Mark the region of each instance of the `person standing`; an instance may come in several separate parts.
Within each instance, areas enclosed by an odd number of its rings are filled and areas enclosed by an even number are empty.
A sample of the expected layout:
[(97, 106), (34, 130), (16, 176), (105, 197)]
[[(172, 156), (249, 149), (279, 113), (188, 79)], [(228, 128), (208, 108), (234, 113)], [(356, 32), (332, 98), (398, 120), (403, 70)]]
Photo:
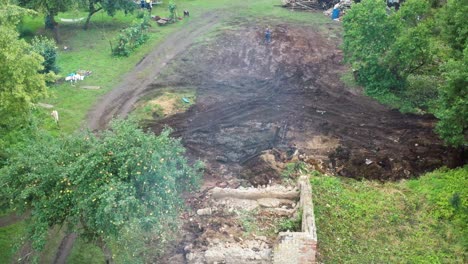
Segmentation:
[(265, 41), (268, 45), (271, 41), (271, 32), (269, 28), (267, 28), (265, 34)]
[(148, 10), (151, 15), (152, 7), (152, 0), (146, 0), (146, 7)]
[(332, 20), (338, 20), (340, 16), (340, 5), (338, 4), (336, 4), (333, 9), (332, 11), (332, 15), (331, 16)]

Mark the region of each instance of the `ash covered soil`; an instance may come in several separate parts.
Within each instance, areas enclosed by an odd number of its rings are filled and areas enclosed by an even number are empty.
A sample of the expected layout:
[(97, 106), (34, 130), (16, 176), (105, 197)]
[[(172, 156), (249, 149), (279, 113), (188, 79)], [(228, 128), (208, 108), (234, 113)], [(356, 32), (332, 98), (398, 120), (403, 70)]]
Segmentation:
[(343, 64), (343, 56), (339, 48), (339, 39), (327, 37), (312, 27), (288, 25), (276, 25), (272, 30), (272, 44), (263, 43), (263, 28), (245, 25), (242, 29), (218, 31), (215, 37), (203, 40), (178, 56), (168, 64), (170, 71), (165, 71), (146, 89), (145, 94), (168, 87), (175, 90), (194, 86), (197, 91), (197, 102), (187, 111), (160, 120), (148, 121), (147, 126), (157, 133), (167, 126), (174, 128), (173, 135), (181, 138), (191, 158), (204, 160), (207, 165), (207, 173), (215, 178), (243, 176), (254, 185), (267, 184), (280, 177), (276, 170), (264, 164), (265, 160), (260, 158), (262, 152), (273, 149), (279, 159), (297, 151), (303, 159), (320, 165), (322, 170), (349, 177), (385, 180), (393, 180), (412, 177), (445, 165), (456, 165), (459, 160), (460, 153), (446, 147), (433, 131), (435, 120), (432, 116), (402, 114), (348, 88), (339, 80), (346, 68)]

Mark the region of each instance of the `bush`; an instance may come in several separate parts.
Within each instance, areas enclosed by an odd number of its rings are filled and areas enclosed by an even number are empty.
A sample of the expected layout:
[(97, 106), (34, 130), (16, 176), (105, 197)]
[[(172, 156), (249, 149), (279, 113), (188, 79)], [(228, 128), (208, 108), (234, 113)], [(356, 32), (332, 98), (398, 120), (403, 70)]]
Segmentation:
[(403, 96), (405, 98), (410, 101), (413, 107), (421, 109), (426, 110), (430, 109), (434, 102), (438, 97), (438, 87), (440, 82), (437, 78), (433, 76), (423, 75), (408, 75), (408, 86)]
[(182, 193), (195, 189), (201, 177), (202, 164), (198, 162), (191, 166), (184, 155), (185, 150), (180, 141), (169, 137), (170, 130), (165, 130), (158, 136), (151, 133), (146, 133), (133, 122), (120, 120), (112, 123), (108, 130), (103, 131), (97, 136), (91, 132), (81, 132), (62, 138), (55, 138), (48, 135), (39, 135), (16, 149), (0, 172), (1, 198), (9, 202), (16, 212), (31, 211), (28, 237), (32, 242), (32, 248), (39, 251), (44, 248), (49, 228), (55, 225), (67, 225), (82, 238), (95, 243), (104, 248), (104, 244), (132, 235), (148, 232), (153, 236), (157, 235), (160, 243), (168, 240), (169, 232), (175, 229), (180, 211), (183, 207)]
[(147, 41), (149, 37), (147, 34), (147, 29), (150, 27), (149, 18), (148, 16), (145, 16), (142, 21), (122, 30), (118, 36), (116, 40), (117, 46), (112, 48), (112, 56), (123, 56), (125, 57), (130, 55), (135, 49), (143, 44)]
[(43, 65), (44, 69), (39, 72), (41, 73), (47, 73), (51, 72), (58, 73), (59, 70), (56, 64), (57, 54), (57, 48), (54, 41), (43, 36), (37, 36), (32, 39), (31, 47), (32, 45), (32, 51), (41, 55), (44, 59)]

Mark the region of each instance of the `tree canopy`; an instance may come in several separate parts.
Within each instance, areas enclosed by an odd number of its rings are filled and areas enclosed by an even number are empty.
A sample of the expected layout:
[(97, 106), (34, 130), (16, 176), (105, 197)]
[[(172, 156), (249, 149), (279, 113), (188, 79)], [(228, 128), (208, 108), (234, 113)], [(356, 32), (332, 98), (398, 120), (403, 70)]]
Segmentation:
[(122, 10), (126, 12), (131, 12), (135, 9), (136, 5), (133, 1), (129, 0), (80, 0), (82, 5), (86, 8), (88, 12), (88, 16), (86, 20), (84, 28), (88, 30), (90, 20), (93, 15), (99, 11), (104, 10), (109, 16), (114, 16), (117, 11)]
[(55, 19), (59, 12), (64, 12), (75, 6), (76, 6), (75, 0), (18, 0), (18, 4), (23, 7), (32, 9), (36, 10), (45, 14), (45, 27), (52, 30), (54, 35), (54, 38), (57, 43), (60, 43), (60, 39), (58, 27), (58, 24)]
[(436, 130), (447, 143), (454, 146), (463, 146), (468, 144), (468, 108), (466, 68), (465, 56), (467, 47), (468, 27), (464, 17), (468, 11), (468, 0), (448, 0), (445, 4), (439, 1), (419, 0), (406, 0), (399, 10), (388, 9), (384, 1), (376, 0), (366, 0), (353, 5), (343, 20), (344, 31), (344, 46), (345, 58), (358, 73), (357, 78), (358, 83), (364, 86), (367, 94), (403, 111), (423, 111), (435, 114), (440, 120)]
[(33, 12), (13, 5), (9, 5), (7, 1), (3, 1), (4, 5), (0, 6), (0, 84), (0, 117), (0, 148), (2, 152), (11, 140), (12, 134), (16, 133), (27, 125), (31, 116), (30, 110), (38, 99), (46, 95), (46, 81), (51, 75), (39, 74), (43, 69), (43, 60), (42, 56), (32, 51), (30, 45), (22, 39), (20, 39), (16, 27), (22, 16)]
[(0, 181), (3, 192), (12, 208), (20, 212), (31, 209), (30, 230), (29, 237), (33, 242), (33, 248), (37, 250), (43, 249), (49, 228), (58, 225), (68, 225), (70, 231), (77, 232), (80, 236), (98, 244), (110, 260), (112, 255), (106, 251), (109, 240), (119, 238), (124, 230), (151, 230), (160, 236), (174, 224), (182, 207), (181, 192), (194, 189), (201, 175), (201, 163), (190, 167), (184, 156), (184, 149), (178, 140), (169, 137), (170, 130), (163, 131), (159, 136), (145, 133), (130, 121), (114, 121), (109, 129), (97, 135), (90, 132), (82, 132), (62, 138), (44, 136), (33, 138), (10, 158), (7, 165), (0, 173), (2, 177)]

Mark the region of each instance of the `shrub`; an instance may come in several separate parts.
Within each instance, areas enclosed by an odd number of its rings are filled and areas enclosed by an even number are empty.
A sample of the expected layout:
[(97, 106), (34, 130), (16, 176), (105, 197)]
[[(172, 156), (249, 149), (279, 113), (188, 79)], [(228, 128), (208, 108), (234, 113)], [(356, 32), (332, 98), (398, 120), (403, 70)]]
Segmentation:
[(112, 56), (123, 56), (125, 57), (130, 55), (135, 49), (143, 44), (147, 41), (149, 37), (147, 34), (147, 29), (150, 27), (149, 18), (148, 16), (145, 16), (142, 21), (122, 30), (116, 39), (117, 45), (116, 47), (112, 47)]
[(41, 55), (44, 59), (43, 65), (44, 69), (39, 72), (41, 73), (47, 73), (51, 72), (58, 73), (59, 70), (56, 64), (57, 54), (57, 48), (54, 41), (43, 36), (37, 36), (32, 39), (31, 47), (32, 45), (32, 51)]
[(16, 212), (31, 211), (28, 237), (32, 242), (32, 248), (38, 251), (44, 249), (49, 227), (66, 225), (83, 238), (100, 246), (105, 254), (108, 250), (106, 244), (123, 238), (128, 241), (127, 235), (136, 235), (147, 232), (158, 239), (160, 243), (168, 240), (168, 233), (176, 228), (177, 220), (183, 205), (181, 194), (195, 189), (201, 177), (202, 164), (198, 162), (191, 166), (184, 155), (185, 150), (180, 141), (169, 137), (170, 130), (165, 130), (158, 136), (151, 133), (146, 133), (133, 122), (119, 120), (112, 123), (108, 130), (103, 131), (97, 136), (91, 132), (81, 132), (62, 138), (55, 138), (48, 135), (39, 135), (16, 149), (6, 164), (0, 171), (1, 198), (9, 202)]

